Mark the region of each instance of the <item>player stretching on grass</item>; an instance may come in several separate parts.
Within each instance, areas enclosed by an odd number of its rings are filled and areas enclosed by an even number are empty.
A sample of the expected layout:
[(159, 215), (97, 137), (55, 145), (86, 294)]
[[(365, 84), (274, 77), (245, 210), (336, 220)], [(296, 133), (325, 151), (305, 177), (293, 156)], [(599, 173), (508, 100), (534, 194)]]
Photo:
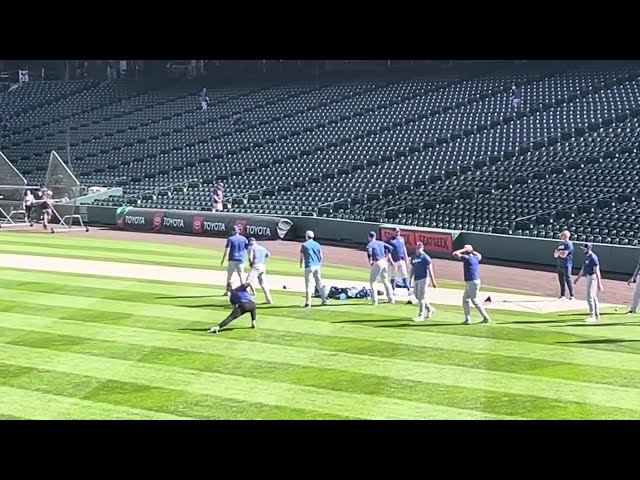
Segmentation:
[(466, 245), (461, 249), (453, 252), (454, 258), (463, 260), (463, 266), (465, 285), (465, 290), (463, 296), (463, 307), (465, 318), (463, 324), (468, 325), (471, 323), (471, 313), (469, 303), (470, 301), (481, 315), (483, 319), (480, 323), (486, 324), (492, 322), (483, 306), (478, 299), (481, 283), (479, 272), (479, 264), (482, 258), (480, 253), (474, 251), (472, 245)]
[(416, 251), (414, 255), (411, 259), (410, 281), (413, 280), (414, 290), (414, 294), (419, 303), (419, 312), (414, 321), (419, 322), (424, 321), (425, 309), (426, 309), (427, 318), (431, 318), (436, 311), (428, 302), (427, 295), (427, 283), (430, 278), (433, 288), (437, 288), (431, 259), (424, 251), (424, 246), (422, 242), (418, 242), (416, 246)]
[(245, 283), (233, 289), (230, 283), (227, 286), (228, 291), (230, 291), (230, 302), (234, 307), (231, 313), (217, 326), (211, 328), (208, 333), (217, 334), (223, 328), (239, 317), (249, 312), (251, 316), (251, 328), (256, 329), (256, 305), (253, 296), (255, 296), (255, 292), (250, 283)]

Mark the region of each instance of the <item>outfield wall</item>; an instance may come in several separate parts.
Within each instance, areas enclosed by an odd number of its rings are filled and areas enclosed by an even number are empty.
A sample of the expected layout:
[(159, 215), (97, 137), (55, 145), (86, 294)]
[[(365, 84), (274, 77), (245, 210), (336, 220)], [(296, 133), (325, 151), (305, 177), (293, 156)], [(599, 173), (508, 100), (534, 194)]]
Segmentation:
[[(419, 241), (423, 242), (432, 256), (441, 258), (450, 257), (450, 253), (468, 243), (473, 245), (491, 263), (506, 263), (538, 269), (550, 269), (555, 267), (553, 251), (558, 243), (557, 240), (467, 232), (411, 227), (401, 229), (411, 248)], [(368, 233), (375, 230), (381, 238), (386, 238), (396, 225), (302, 216), (286, 217), (293, 222), (293, 238), (302, 239), (307, 230), (314, 230), (317, 240), (330, 244), (335, 244), (358, 248), (363, 248), (368, 241)], [(637, 264), (640, 253), (640, 249), (635, 247), (594, 244), (594, 249), (600, 258), (604, 273), (609, 274), (631, 274)], [(111, 226), (116, 226), (116, 207), (97, 207), (87, 206), (86, 217), (89, 224)], [(576, 243), (575, 256), (575, 265), (580, 266), (584, 260), (584, 255)]]

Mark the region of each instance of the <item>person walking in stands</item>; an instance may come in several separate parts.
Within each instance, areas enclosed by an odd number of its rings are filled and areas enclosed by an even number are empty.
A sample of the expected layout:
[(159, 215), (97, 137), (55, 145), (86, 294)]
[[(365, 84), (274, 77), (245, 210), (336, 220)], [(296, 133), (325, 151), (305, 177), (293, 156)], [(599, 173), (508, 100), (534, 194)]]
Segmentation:
[(463, 267), (465, 286), (465, 290), (463, 296), (463, 307), (465, 318), (463, 324), (468, 325), (471, 323), (471, 313), (469, 303), (470, 301), (481, 315), (483, 319), (480, 323), (487, 324), (492, 322), (484, 307), (478, 299), (481, 283), (479, 272), (479, 265), (483, 255), (475, 251), (471, 245), (466, 245), (461, 249), (453, 252), (454, 258), (459, 259), (463, 261)]
[(224, 264), (225, 258), (228, 258), (227, 277), (227, 287), (225, 291), (225, 296), (231, 292), (229, 286), (231, 285), (233, 274), (236, 273), (239, 279), (240, 284), (244, 283), (243, 281), (244, 269), (244, 265), (246, 257), (246, 251), (248, 246), (248, 242), (246, 238), (240, 234), (240, 229), (236, 226), (234, 229), (234, 234), (228, 238), (226, 243), (225, 248), (221, 262), (222, 267)]
[(230, 293), (230, 302), (234, 307), (231, 313), (218, 325), (210, 329), (207, 333), (217, 334), (225, 327), (233, 321), (246, 313), (250, 313), (251, 317), (251, 328), (256, 329), (256, 305), (253, 296), (255, 296), (255, 292), (251, 284), (247, 282), (233, 289), (231, 283), (227, 284), (227, 288)]
[(559, 299), (565, 299), (565, 291), (568, 290), (570, 300), (575, 300), (573, 285), (571, 278), (572, 273), (574, 245), (570, 240), (570, 231), (564, 230), (560, 235), (561, 242), (559, 246), (555, 249), (554, 254), (557, 264), (557, 273), (560, 286), (560, 294)]
[(579, 274), (574, 281), (576, 285), (581, 277), (587, 277), (587, 283), (586, 287), (587, 291), (587, 300), (590, 315), (585, 321), (589, 323), (594, 323), (600, 320), (600, 316), (598, 296), (598, 292), (603, 290), (599, 259), (597, 255), (593, 251), (593, 247), (591, 243), (584, 243), (582, 247), (585, 257), (585, 262)]
[(213, 212), (219, 212), (223, 211), (224, 188), (222, 182), (218, 181), (215, 185), (213, 189), (212, 196)]
[(266, 279), (266, 265), (267, 259), (271, 256), (269, 251), (264, 247), (258, 244), (255, 238), (252, 237), (248, 239), (249, 251), (249, 261), (250, 271), (245, 282), (253, 284), (256, 280), (264, 293), (265, 299), (267, 304), (273, 304), (272, 300)]
[(387, 303), (394, 304), (395, 301), (389, 278), (388, 260), (391, 255), (392, 247), (388, 244), (376, 239), (376, 233), (372, 230), (369, 234), (369, 243), (367, 246), (367, 255), (371, 269), (370, 272), (370, 285), (372, 292), (372, 301), (373, 305), (378, 305), (378, 296), (376, 286), (379, 278), (382, 282), (387, 296)]
[(202, 111), (206, 111), (208, 106), (209, 100), (207, 93), (207, 89), (203, 88), (199, 95), (200, 102), (202, 107)]
[(518, 111), (520, 107), (522, 102), (522, 90), (515, 84), (513, 84), (511, 93), (512, 99), (512, 103), (513, 107)]

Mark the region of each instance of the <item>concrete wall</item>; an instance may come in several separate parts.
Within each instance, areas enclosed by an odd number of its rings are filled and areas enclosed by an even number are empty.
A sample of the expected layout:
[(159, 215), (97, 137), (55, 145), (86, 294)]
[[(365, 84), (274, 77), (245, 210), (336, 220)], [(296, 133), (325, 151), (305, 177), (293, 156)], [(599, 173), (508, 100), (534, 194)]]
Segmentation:
[[(472, 244), (491, 263), (502, 263), (517, 264), (537, 269), (551, 269), (555, 267), (553, 251), (560, 241), (556, 240), (456, 231), (453, 234), (453, 248), (460, 248), (465, 244)], [(330, 244), (337, 244), (361, 248), (368, 242), (368, 232), (372, 230), (378, 232), (380, 227), (389, 226), (388, 224), (349, 221), (314, 217), (289, 217), (294, 224), (295, 238), (303, 238), (306, 230), (314, 230), (317, 240)], [(637, 265), (640, 249), (634, 247), (594, 244), (594, 250), (598, 255), (602, 264), (602, 269), (605, 274), (631, 274)], [(88, 223), (115, 226), (115, 207), (87, 207)], [(575, 243), (574, 262), (578, 270), (584, 261), (584, 257), (578, 243)], [(407, 227), (406, 230), (443, 232), (443, 230), (414, 227)]]

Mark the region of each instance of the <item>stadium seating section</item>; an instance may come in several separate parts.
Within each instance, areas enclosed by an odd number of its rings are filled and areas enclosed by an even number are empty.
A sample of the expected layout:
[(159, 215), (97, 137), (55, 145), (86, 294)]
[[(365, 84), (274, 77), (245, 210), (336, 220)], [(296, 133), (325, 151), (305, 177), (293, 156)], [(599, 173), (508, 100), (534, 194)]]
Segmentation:
[[(577, 233), (577, 240), (636, 246), (640, 238), (640, 215), (635, 205), (638, 186), (638, 147), (640, 143), (640, 65), (636, 62), (530, 62), (460, 75), (460, 70), (420, 76), (367, 77), (209, 89), (209, 109), (201, 111), (197, 84), (152, 85), (130, 81), (33, 82), (0, 94), (0, 106), (11, 115), (8, 129), (0, 131), (0, 149), (32, 183), (44, 182), (50, 150), (56, 150), (86, 186), (122, 186), (127, 200), (142, 207), (210, 210), (212, 182), (222, 179), (230, 211), (287, 215), (307, 215), (551, 238), (566, 226)], [(511, 103), (511, 85), (515, 82), (523, 88), (523, 105), (517, 110)], [(122, 205), (122, 197), (96, 202), (102, 205)], [(240, 112), (243, 122), (234, 126), (231, 118)]]

